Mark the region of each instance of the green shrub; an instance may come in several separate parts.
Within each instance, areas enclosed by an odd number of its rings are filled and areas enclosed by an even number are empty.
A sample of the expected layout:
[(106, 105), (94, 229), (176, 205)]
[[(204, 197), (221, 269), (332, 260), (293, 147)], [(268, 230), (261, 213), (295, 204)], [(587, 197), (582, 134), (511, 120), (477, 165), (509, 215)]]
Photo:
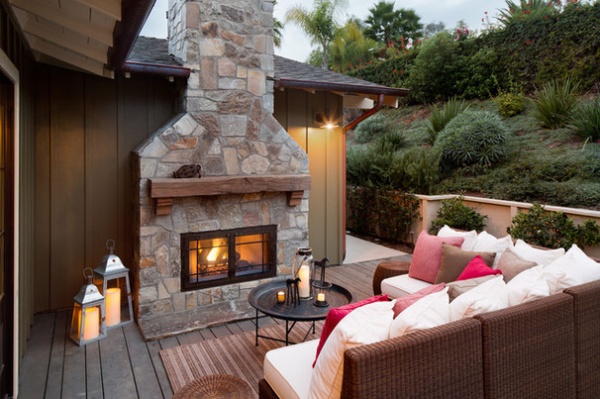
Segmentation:
[(347, 153), (347, 162), (346, 166), (347, 180), (348, 184), (360, 186), (377, 187), (390, 187), (390, 165), (394, 163), (395, 158), (399, 157), (399, 154), (392, 152), (381, 152), (371, 146), (364, 148), (351, 148)]
[(427, 121), (426, 127), (428, 131), (431, 144), (434, 144), (438, 133), (443, 130), (448, 123), (455, 117), (469, 108), (469, 105), (464, 101), (453, 98), (448, 101), (440, 108), (436, 105), (431, 106), (431, 114)]
[(439, 162), (440, 156), (439, 152), (430, 148), (419, 146), (414, 146), (407, 149), (403, 152), (399, 161), (401, 165), (402, 175), (399, 174), (391, 176), (391, 182), (393, 187), (414, 193), (424, 194), (426, 195), (431, 194), (435, 186), (439, 180)]
[(454, 198), (443, 200), (441, 207), (438, 211), (436, 219), (433, 220), (429, 231), (431, 234), (435, 234), (445, 225), (458, 229), (468, 231), (475, 230), (479, 232), (483, 230), (485, 226), (485, 219), (488, 217), (479, 213), (479, 212), (463, 203), (464, 199), (463, 195)]
[(355, 138), (357, 142), (362, 143), (367, 143), (371, 141), (375, 138), (384, 134), (390, 130), (390, 126), (385, 117), (383, 113), (378, 113), (361, 122), (356, 126), (355, 133)]
[(525, 98), (522, 92), (501, 92), (495, 99), (494, 97), (494, 102), (498, 109), (499, 114), (504, 117), (511, 117), (521, 113), (525, 108)]
[(513, 217), (511, 226), (507, 228), (507, 232), (515, 239), (521, 239), (530, 244), (551, 248), (561, 248), (569, 249), (574, 243), (583, 248), (586, 245), (595, 245), (600, 243), (600, 228), (594, 220), (587, 220), (581, 225), (577, 226), (562, 212), (554, 212), (546, 211), (544, 207), (536, 204), (527, 212), (522, 212)]
[(573, 113), (570, 123), (571, 127), (582, 137), (587, 140), (594, 142), (600, 142), (600, 97), (598, 99), (580, 104)]
[(407, 145), (407, 140), (405, 136), (402, 132), (398, 131), (387, 131), (382, 135), (377, 137), (372, 144), (373, 151), (383, 152), (394, 152), (398, 151), (403, 148)]
[(358, 233), (376, 236), (396, 242), (410, 242), (411, 225), (419, 219), (420, 202), (414, 195), (395, 190), (385, 190), (368, 187), (347, 186), (347, 198), (348, 216), (347, 225), (350, 230)]
[(447, 170), (452, 170), (460, 167), (477, 164), (484, 166), (494, 166), (506, 157), (506, 148), (505, 144), (508, 134), (508, 130), (498, 115), (483, 111), (465, 111), (450, 121), (444, 129), (438, 135), (435, 146), (439, 148), (441, 152), (440, 166)]
[(568, 78), (564, 81), (554, 80), (544, 85), (542, 91), (538, 93), (534, 101), (536, 112), (535, 116), (541, 123), (543, 127), (555, 129), (560, 127), (564, 127), (572, 118), (572, 114), (578, 102), (577, 92), (580, 85)]

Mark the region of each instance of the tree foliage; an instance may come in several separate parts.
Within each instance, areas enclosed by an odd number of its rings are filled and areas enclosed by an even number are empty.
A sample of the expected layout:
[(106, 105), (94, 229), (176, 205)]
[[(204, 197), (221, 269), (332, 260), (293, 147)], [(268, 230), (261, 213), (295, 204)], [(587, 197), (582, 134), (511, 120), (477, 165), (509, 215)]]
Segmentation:
[(381, 0), (374, 7), (369, 9), (370, 14), (365, 20), (365, 28), (364, 32), (365, 36), (379, 42), (383, 42), (388, 47), (395, 46), (399, 48), (408, 44), (409, 40), (414, 41), (422, 37), (423, 26), (420, 22), (420, 18), (413, 10), (407, 9), (402, 9), (394, 10), (395, 2), (388, 2)]

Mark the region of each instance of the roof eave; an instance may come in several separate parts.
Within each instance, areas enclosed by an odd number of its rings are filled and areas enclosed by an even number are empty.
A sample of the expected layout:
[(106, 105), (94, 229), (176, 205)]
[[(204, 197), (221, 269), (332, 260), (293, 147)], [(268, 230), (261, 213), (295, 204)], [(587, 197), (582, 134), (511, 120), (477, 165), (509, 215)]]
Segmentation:
[(120, 69), (121, 71), (126, 72), (152, 75), (187, 79), (190, 75), (190, 69), (186, 67), (171, 65), (167, 65), (144, 63), (140, 62), (126, 61)]
[(382, 86), (359, 85), (339, 83), (288, 79), (276, 79), (274, 83), (274, 88), (282, 88), (329, 91), (334, 91), (359, 94), (382, 94), (390, 96), (397, 96), (405, 97), (409, 95), (409, 89), (393, 88)]
[(122, 0), (122, 19), (115, 26), (113, 33), (113, 45), (108, 52), (108, 58), (107, 69), (115, 71), (122, 68), (134, 44), (137, 37), (141, 31), (145, 22), (153, 7), (156, 0)]

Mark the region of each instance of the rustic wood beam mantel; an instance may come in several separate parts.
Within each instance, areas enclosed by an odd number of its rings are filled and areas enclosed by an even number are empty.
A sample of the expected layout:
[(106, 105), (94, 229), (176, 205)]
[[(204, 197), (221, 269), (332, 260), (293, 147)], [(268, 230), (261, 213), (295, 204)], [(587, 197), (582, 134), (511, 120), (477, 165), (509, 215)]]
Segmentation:
[(156, 178), (150, 179), (150, 197), (156, 200), (156, 215), (166, 215), (171, 213), (174, 198), (197, 196), (208, 196), (234, 194), (244, 194), (262, 192), (286, 192), (288, 197), (288, 206), (296, 206), (300, 204), (305, 190), (310, 190), (311, 178), (307, 173), (300, 175), (258, 175), (236, 176), (214, 176), (198, 178)]

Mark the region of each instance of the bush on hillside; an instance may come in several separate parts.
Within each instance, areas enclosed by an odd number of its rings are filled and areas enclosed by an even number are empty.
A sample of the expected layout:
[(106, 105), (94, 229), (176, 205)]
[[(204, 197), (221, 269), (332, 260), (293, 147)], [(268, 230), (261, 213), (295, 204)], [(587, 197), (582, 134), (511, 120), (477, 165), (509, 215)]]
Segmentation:
[(558, 80), (554, 80), (545, 84), (534, 100), (536, 111), (535, 117), (540, 121), (543, 127), (555, 129), (565, 126), (572, 118), (573, 112), (577, 106), (578, 102), (577, 92), (579, 88), (579, 84), (568, 78), (564, 81)]
[(506, 155), (506, 148), (505, 144), (508, 134), (508, 130), (498, 115), (483, 111), (465, 111), (451, 120), (439, 135), (435, 145), (441, 152), (440, 166), (445, 170), (452, 170), (465, 166), (477, 164), (482, 166), (491, 167), (502, 161)]
[(431, 114), (427, 121), (427, 130), (429, 134), (429, 138), (430, 144), (434, 144), (439, 132), (443, 130), (445, 127), (454, 117), (468, 109), (468, 104), (464, 101), (460, 101), (456, 98), (452, 98), (445, 103), (441, 108), (436, 105), (431, 106)]
[(595, 100), (582, 103), (575, 109), (570, 121), (570, 125), (576, 132), (580, 136), (589, 141), (598, 143), (600, 140), (600, 97)]
[(354, 131), (356, 141), (360, 143), (368, 143), (379, 137), (380, 137), (392, 132), (398, 132), (398, 127), (393, 125), (386, 117), (384, 113), (378, 113), (360, 122)]
[(431, 234), (435, 234), (445, 225), (458, 229), (468, 231), (475, 230), (478, 232), (482, 231), (486, 225), (485, 220), (487, 216), (481, 214), (475, 209), (464, 204), (464, 197), (462, 196), (443, 200), (440, 208), (437, 213), (437, 217), (432, 222), (429, 231)]

